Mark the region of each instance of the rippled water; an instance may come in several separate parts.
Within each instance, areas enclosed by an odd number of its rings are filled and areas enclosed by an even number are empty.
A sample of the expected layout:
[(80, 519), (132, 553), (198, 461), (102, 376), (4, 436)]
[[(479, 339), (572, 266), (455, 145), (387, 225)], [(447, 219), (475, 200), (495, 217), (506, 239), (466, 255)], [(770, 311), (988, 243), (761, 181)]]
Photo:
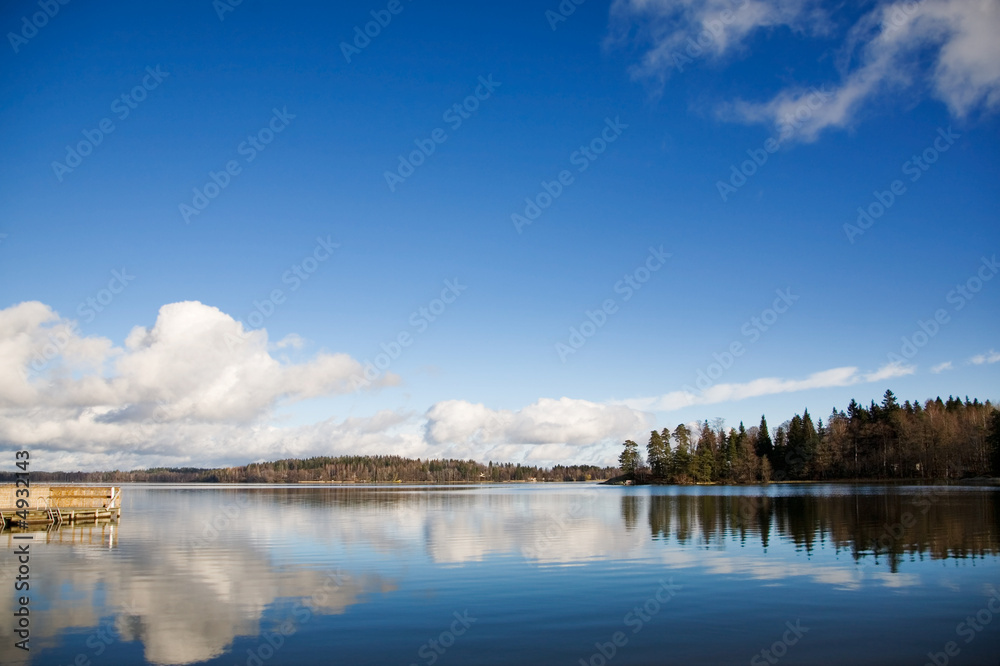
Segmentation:
[(315, 487), (125, 486), (121, 525), (37, 533), (30, 546), (30, 654), (14, 648), (14, 539), (4, 532), (1, 663), (53, 664), (485, 664), (925, 664), (1000, 664), (1000, 490), (871, 486), (629, 487), (548, 484), (459, 487)]

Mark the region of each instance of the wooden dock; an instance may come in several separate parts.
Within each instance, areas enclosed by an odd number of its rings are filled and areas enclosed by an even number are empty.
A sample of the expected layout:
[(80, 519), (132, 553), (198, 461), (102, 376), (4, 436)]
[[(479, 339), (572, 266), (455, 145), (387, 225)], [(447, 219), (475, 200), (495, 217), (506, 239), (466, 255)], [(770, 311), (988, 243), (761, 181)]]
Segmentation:
[(11, 483), (0, 486), (0, 529), (11, 527), (25, 527), (116, 521), (121, 517), (121, 487), (110, 486), (31, 485), (27, 506), (18, 507), (17, 487)]

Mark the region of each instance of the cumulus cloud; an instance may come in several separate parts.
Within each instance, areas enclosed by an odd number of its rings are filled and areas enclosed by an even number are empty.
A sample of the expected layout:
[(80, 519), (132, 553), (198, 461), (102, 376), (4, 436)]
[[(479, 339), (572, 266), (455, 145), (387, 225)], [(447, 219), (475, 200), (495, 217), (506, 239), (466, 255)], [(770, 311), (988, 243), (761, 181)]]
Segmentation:
[(607, 447), (647, 429), (647, 416), (626, 407), (569, 399), (542, 399), (517, 411), (496, 410), (459, 400), (437, 403), (424, 415), (387, 409), (364, 417), (334, 418), (295, 427), (274, 425), (275, 408), (293, 401), (398, 383), (398, 376), (385, 374), (375, 383), (363, 380), (363, 365), (346, 354), (320, 353), (298, 364), (273, 356), (270, 350), (301, 349), (305, 342), (295, 334), (270, 344), (266, 329), (248, 330), (226, 313), (196, 301), (163, 305), (151, 327), (135, 326), (120, 347), (107, 338), (82, 336), (75, 322), (61, 317), (45, 304), (29, 301), (0, 310), (0, 447), (29, 448), (46, 469), (130, 469), (154, 466), (209, 466), (244, 464), (255, 460), (347, 454), (396, 454), (409, 457), (469, 457), (546, 465), (570, 462), (610, 462)]
[[(243, 459), (303, 448), (301, 431), (279, 430), (266, 425), (276, 405), (292, 401), (397, 383), (399, 378), (388, 373), (374, 383), (358, 381), (364, 375), (361, 363), (345, 354), (319, 353), (303, 363), (282, 362), (269, 354), (267, 330), (245, 330), (242, 324), (218, 309), (195, 301), (163, 305), (152, 327), (134, 327), (120, 348), (106, 338), (81, 336), (75, 321), (64, 319), (42, 302), (26, 302), (0, 310), (0, 443), (46, 448), (60, 462), (107, 468), (112, 461), (131, 468), (142, 458), (162, 461)], [(390, 419), (382, 414), (363, 424), (349, 419), (340, 423), (326, 422), (313, 426), (312, 442), (331, 436), (358, 449), (375, 450), (371, 427), (379, 429), (379, 442), (392, 441)], [(294, 346), (298, 338), (285, 339)]]
[(687, 388), (657, 396), (626, 400), (621, 403), (639, 410), (672, 411), (695, 405), (703, 405), (737, 401), (749, 398), (821, 388), (842, 387), (860, 383), (869, 383), (909, 375), (915, 372), (915, 367), (894, 363), (890, 363), (872, 372), (863, 373), (856, 367), (840, 367), (814, 373), (803, 379), (786, 379), (774, 377), (762, 378), (743, 383), (722, 383), (713, 385), (700, 392)]
[(544, 455), (538, 451), (548, 451), (557, 460), (560, 453), (572, 454), (574, 447), (587, 447), (597, 444), (621, 440), (648, 429), (649, 415), (622, 405), (611, 405), (564, 397), (559, 399), (544, 398), (517, 411), (491, 409), (483, 405), (460, 400), (453, 400), (436, 403), (426, 414), (426, 431), (428, 440), (433, 443), (466, 443), (470, 442), (511, 446), (524, 445), (549, 445), (547, 449), (538, 449), (534, 456)]
[[(824, 103), (818, 107), (808, 103), (817, 82), (785, 88), (766, 101), (735, 100), (721, 105), (722, 116), (749, 122), (767, 123), (789, 131), (791, 138), (811, 142), (827, 129), (848, 126), (855, 122), (864, 105), (881, 95), (907, 89), (930, 94), (944, 102), (955, 117), (963, 118), (978, 110), (995, 111), (1000, 104), (1000, 9), (996, 0), (880, 0), (847, 31), (842, 40), (837, 82), (821, 82), (831, 87)], [(716, 58), (738, 46), (755, 30), (780, 25), (812, 33), (829, 33), (832, 24), (816, 3), (805, 0), (750, 0), (744, 4), (723, 0), (618, 0), (613, 7), (613, 28), (624, 20), (641, 25), (637, 34), (649, 41), (649, 48), (634, 71), (639, 76), (664, 76), (670, 71), (689, 36), (709, 28), (724, 7), (736, 5), (733, 21), (721, 28), (716, 24), (717, 37), (703, 50)], [(807, 107), (808, 114), (795, 116)]]
[(543, 398), (518, 410), (494, 410), (483, 405), (460, 400), (437, 402), (426, 414), (425, 432), (428, 444), (437, 449), (445, 445), (454, 457), (470, 456), (482, 460), (514, 460), (544, 466), (560, 463), (572, 463), (610, 465), (615, 463), (618, 448), (623, 440), (636, 437), (650, 429), (653, 424), (651, 415), (624, 405), (600, 403), (564, 397), (557, 399)]
[[(29, 301), (0, 311), (0, 371), (5, 379), (0, 394), (0, 407), (45, 406), (55, 408), (89, 409), (101, 412), (104, 422), (141, 418), (150, 406), (159, 406), (161, 421), (192, 419), (201, 422), (249, 422), (268, 412), (280, 400), (294, 400), (330, 394), (347, 393), (357, 387), (363, 372), (362, 364), (347, 355), (320, 353), (308, 362), (299, 364), (282, 363), (269, 354), (267, 330), (244, 330), (242, 324), (216, 308), (195, 301), (163, 305), (152, 328), (136, 327), (127, 335), (124, 348), (116, 347), (106, 338), (80, 336), (74, 321), (64, 319), (44, 304)], [(392, 384), (399, 379), (392, 375), (381, 378), (381, 384)]]

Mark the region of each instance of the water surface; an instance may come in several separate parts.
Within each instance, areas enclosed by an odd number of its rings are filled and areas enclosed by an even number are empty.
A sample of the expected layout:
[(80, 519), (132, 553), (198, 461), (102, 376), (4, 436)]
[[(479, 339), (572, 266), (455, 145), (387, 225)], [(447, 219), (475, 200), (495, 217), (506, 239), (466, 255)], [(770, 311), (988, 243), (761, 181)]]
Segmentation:
[(37, 534), (31, 544), (31, 654), (13, 648), (15, 542), (9, 532), (2, 534), (3, 611), (0, 662), (50, 664), (581, 664), (925, 664), (930, 653), (953, 664), (1000, 664), (1000, 524), (1000, 492), (991, 489), (834, 485), (747, 487), (611, 487), (579, 483), (445, 487), (125, 486), (121, 525), (64, 529)]

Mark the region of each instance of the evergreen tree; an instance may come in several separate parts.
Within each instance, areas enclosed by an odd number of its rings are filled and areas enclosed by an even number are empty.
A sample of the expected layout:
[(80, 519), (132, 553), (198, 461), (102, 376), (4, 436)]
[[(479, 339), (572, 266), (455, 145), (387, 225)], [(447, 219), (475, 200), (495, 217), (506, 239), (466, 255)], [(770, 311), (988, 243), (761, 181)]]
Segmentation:
[(788, 438), (785, 470), (789, 479), (803, 479), (808, 477), (809, 464), (815, 455), (819, 441), (819, 437), (808, 410), (805, 410), (803, 416), (795, 415), (790, 423), (788, 430)]
[(709, 425), (708, 421), (705, 421), (701, 429), (692, 466), (692, 474), (697, 482), (711, 482), (716, 480), (716, 452), (718, 447), (716, 434)]
[(672, 477), (676, 480), (682, 480), (690, 474), (691, 453), (690, 430), (683, 424), (679, 424), (675, 429), (673, 435), (677, 443), (672, 455)]
[(653, 476), (657, 478), (663, 478), (667, 475), (670, 461), (669, 448), (658, 431), (654, 430), (650, 432), (650, 437), (647, 447), (647, 460), (652, 472)]
[(734, 469), (739, 459), (743, 443), (747, 441), (747, 433), (741, 420), (739, 431), (731, 428), (725, 438), (724, 442), (720, 441), (721, 454), (719, 464), (717, 468), (717, 474), (719, 479), (729, 481), (734, 480)]
[(755, 451), (757, 456), (770, 458), (773, 451), (773, 443), (770, 435), (765, 416), (762, 414), (760, 425), (758, 429)]
[(631, 440), (624, 441), (624, 449), (619, 457), (619, 464), (623, 473), (634, 477), (635, 473), (641, 466), (642, 462), (637, 443)]
[(691, 465), (692, 475), (697, 482), (708, 483), (716, 480), (716, 465), (715, 456), (710, 447), (699, 445)]
[(660, 435), (662, 440), (665, 454), (664, 469), (665, 478), (671, 479), (675, 473), (675, 463), (673, 451), (671, 449), (671, 442), (672, 434), (669, 428), (665, 427), (661, 431)]
[(786, 429), (783, 424), (777, 428), (775, 435), (774, 447), (771, 458), (772, 473), (775, 480), (787, 480), (786, 465), (786, 457), (788, 452), (787, 435)]

